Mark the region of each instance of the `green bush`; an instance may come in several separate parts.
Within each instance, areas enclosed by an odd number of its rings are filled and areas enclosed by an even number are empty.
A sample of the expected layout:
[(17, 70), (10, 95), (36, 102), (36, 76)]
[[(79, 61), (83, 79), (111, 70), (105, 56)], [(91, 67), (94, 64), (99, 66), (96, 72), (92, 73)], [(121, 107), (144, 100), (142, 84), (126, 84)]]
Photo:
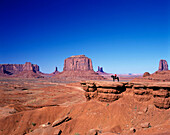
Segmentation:
[(36, 123), (32, 123), (33, 126), (36, 126)]

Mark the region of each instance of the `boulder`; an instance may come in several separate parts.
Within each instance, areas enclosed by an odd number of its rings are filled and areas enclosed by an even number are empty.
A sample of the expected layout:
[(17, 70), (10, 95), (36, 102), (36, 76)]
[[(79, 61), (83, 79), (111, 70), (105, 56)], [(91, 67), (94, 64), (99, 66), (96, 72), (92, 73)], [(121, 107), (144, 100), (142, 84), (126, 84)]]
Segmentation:
[(90, 129), (87, 135), (98, 135), (99, 130), (95, 129)]
[(145, 123), (141, 123), (141, 127), (144, 128), (149, 128), (151, 126), (149, 122), (143, 122)]
[(53, 135), (60, 135), (62, 132), (60, 129), (55, 129)]
[(67, 121), (71, 119), (71, 118), (66, 115), (66, 116), (63, 117), (54, 121), (52, 124), (52, 127), (58, 126), (58, 125), (62, 124), (62, 123)]

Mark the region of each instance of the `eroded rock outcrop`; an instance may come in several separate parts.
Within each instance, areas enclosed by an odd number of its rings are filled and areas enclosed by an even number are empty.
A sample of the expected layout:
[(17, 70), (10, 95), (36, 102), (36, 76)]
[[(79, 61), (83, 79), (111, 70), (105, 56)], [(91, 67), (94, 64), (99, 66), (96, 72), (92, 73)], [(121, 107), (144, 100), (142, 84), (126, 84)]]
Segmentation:
[(145, 72), (143, 75), (143, 77), (151, 76), (150, 75), (150, 73), (149, 72)]
[(132, 88), (134, 93), (134, 97), (137, 101), (146, 102), (144, 101), (149, 101), (152, 97), (152, 90), (147, 88), (148, 87), (144, 84), (134, 84)]
[(166, 109), (170, 108), (170, 84), (164, 83), (139, 83), (115, 82), (97, 81), (86, 81), (80, 83), (85, 91), (85, 96), (87, 100), (91, 100), (92, 99), (97, 100), (103, 102), (112, 102), (118, 100), (118, 99), (123, 97), (123, 93), (126, 92), (133, 92), (133, 96), (135, 100), (138, 102), (146, 102), (151, 100), (156, 107), (162, 109)]
[(160, 60), (159, 64), (159, 68), (158, 71), (164, 71), (168, 70), (168, 64), (166, 60)]
[(54, 75), (59, 73), (58, 68), (56, 67), (54, 72), (50, 74)]
[(125, 91), (125, 84), (127, 83), (116, 82), (118, 83), (110, 82), (92, 82), (86, 81), (88, 82), (83, 82), (81, 83), (83, 87), (83, 88), (86, 92), (85, 91), (85, 96), (87, 100), (93, 99), (97, 99), (98, 101), (105, 102), (112, 102), (116, 100), (117, 100), (123, 96), (122, 93), (123, 92)]
[(66, 59), (65, 58), (63, 72), (60, 73), (53, 77), (56, 78), (63, 80), (88, 80), (86, 79), (91, 80), (102, 80), (105, 78), (99, 75), (97, 74), (99, 73), (94, 72), (91, 59), (87, 57), (84, 55), (75, 55), (77, 56), (72, 56)]

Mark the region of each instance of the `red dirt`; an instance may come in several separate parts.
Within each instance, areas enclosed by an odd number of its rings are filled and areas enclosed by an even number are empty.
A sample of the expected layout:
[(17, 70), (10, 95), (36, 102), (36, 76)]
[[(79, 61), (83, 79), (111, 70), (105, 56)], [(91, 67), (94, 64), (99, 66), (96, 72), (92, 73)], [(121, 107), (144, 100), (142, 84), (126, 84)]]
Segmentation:
[[(99, 133), (104, 135), (109, 134), (120, 134), (122, 135), (133, 134), (130, 129), (133, 128), (136, 130), (136, 135), (157, 135), (162, 134), (166, 135), (170, 134), (170, 109), (160, 109), (155, 107), (153, 103), (153, 98), (147, 101), (139, 101), (134, 98), (134, 94), (132, 90), (128, 89), (122, 93), (123, 97), (113, 102), (102, 102), (95, 100), (91, 100), (86, 102), (83, 90), (79, 82), (77, 83), (65, 84), (67, 83), (53, 83), (49, 81), (45, 80), (23, 80), (24, 83), (21, 83), (21, 80), (5, 80), (1, 79), (0, 92), (1, 106), (0, 110), (7, 110), (2, 112), (6, 115), (1, 115), (0, 122), (0, 134), (5, 135), (22, 135), (27, 133), (31, 135), (50, 134), (52, 135), (60, 130), (62, 131), (61, 135), (73, 135), (77, 134), (84, 135), (88, 134), (91, 129), (96, 129)], [(54, 127), (50, 125), (56, 120), (58, 120), (66, 116), (72, 119), (67, 120)], [(142, 128), (141, 124), (146, 122), (150, 122), (151, 127), (147, 128)], [(38, 126), (50, 122), (49, 126), (43, 128)], [(10, 109), (11, 109), (15, 112), (9, 114)], [(27, 88), (27, 90), (22, 90), (23, 88)]]

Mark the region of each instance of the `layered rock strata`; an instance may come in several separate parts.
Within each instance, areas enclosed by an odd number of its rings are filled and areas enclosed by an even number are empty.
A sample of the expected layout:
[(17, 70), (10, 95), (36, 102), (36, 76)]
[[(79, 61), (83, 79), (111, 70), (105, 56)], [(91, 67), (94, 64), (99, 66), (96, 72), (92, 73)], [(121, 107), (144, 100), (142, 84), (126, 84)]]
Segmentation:
[(77, 56), (72, 56), (66, 59), (65, 58), (63, 71), (89, 71), (89, 70), (93, 71), (92, 63), (91, 59), (87, 57), (84, 55), (75, 55)]
[(106, 82), (108, 83), (104, 82), (85, 82), (83, 83), (82, 81), (81, 85), (82, 83), (83, 88), (85, 91), (85, 96), (87, 100), (93, 99), (97, 99), (98, 101), (105, 102), (112, 102), (116, 100), (117, 100), (122, 97), (122, 92), (124, 92), (126, 90), (125, 85), (127, 83), (122, 83), (116, 82), (118, 83)]
[(97, 100), (103, 102), (111, 102), (121, 99), (119, 98), (123, 98), (123, 93), (131, 91), (133, 94), (134, 99), (138, 102), (143, 102), (152, 101), (155, 106), (156, 107), (162, 109), (166, 109), (170, 108), (170, 83), (133, 83), (119, 82), (115, 82), (97, 81), (84, 81), (86, 82), (81, 82), (81, 84), (85, 92), (85, 96), (87, 100), (91, 100), (92, 99)]

